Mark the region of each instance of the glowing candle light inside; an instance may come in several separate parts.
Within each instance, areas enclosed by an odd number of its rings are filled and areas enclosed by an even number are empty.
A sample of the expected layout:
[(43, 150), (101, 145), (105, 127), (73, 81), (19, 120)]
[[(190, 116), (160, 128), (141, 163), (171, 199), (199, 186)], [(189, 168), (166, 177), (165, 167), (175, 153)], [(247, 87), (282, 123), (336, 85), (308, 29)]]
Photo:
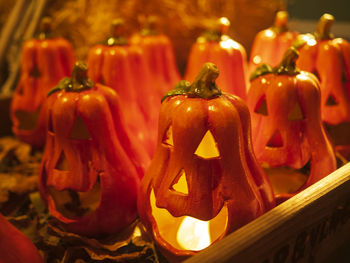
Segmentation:
[(185, 217), (183, 220), (177, 233), (177, 241), (181, 247), (187, 250), (191, 250), (198, 251), (208, 247), (211, 243), (210, 235), (209, 230), (209, 221), (204, 221), (196, 219), (192, 217)]

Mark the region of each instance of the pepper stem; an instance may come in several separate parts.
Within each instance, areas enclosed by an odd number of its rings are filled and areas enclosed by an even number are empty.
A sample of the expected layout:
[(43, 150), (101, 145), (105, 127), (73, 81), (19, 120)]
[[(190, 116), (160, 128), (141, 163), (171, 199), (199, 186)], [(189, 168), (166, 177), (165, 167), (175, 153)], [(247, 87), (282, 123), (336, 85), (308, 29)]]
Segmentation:
[(282, 33), (288, 31), (288, 12), (286, 11), (278, 11), (276, 14), (274, 22), (274, 26), (271, 28), (277, 33)]
[(296, 66), (296, 61), (299, 56), (299, 51), (298, 53), (297, 49), (292, 46), (286, 51), (282, 60), (282, 61), (279, 66), (278, 66), (273, 70), (277, 73), (276, 74), (282, 75), (281, 74), (291, 75), (295, 75), (300, 73)]
[(114, 46), (119, 45), (117, 46), (127, 45), (127, 40), (124, 35), (125, 35), (125, 21), (122, 19), (120, 18), (112, 20), (111, 29), (110, 31), (111, 37), (107, 39), (107, 44), (110, 46)]
[(88, 78), (87, 74), (88, 68), (86, 63), (79, 61), (77, 62), (76, 62), (73, 68), (71, 77), (72, 83), (72, 89), (75, 90), (79, 90), (83, 88), (84, 88), (84, 84)]
[(141, 35), (143, 36), (158, 35), (158, 31), (156, 29), (158, 21), (158, 18), (155, 16), (151, 15), (146, 18), (144, 17), (140, 18), (140, 20), (143, 25), (143, 27), (141, 31)]
[(215, 82), (215, 81), (219, 75), (219, 71), (216, 65), (208, 62), (203, 65), (198, 74), (194, 82), (192, 83), (188, 92), (189, 95), (192, 96), (208, 99), (211, 98), (221, 95), (221, 91), (217, 86)]
[(51, 34), (52, 30), (52, 21), (51, 17), (43, 17), (40, 22), (39, 30), (40, 30), (38, 37), (39, 39), (43, 40), (49, 38)]
[(334, 21), (334, 17), (330, 14), (325, 13), (325, 14), (322, 15), (318, 23), (316, 31), (314, 34), (316, 38), (316, 39), (320, 40), (333, 39), (334, 36), (333, 35), (330, 31), (331, 31), (331, 27)]

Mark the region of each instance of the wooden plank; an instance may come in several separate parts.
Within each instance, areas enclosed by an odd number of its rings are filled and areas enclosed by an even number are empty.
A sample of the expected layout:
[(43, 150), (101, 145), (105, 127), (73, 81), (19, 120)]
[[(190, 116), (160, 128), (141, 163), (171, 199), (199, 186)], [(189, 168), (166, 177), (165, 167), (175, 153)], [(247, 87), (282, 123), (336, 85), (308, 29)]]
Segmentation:
[(272, 262), (322, 262), (347, 240), (350, 238), (350, 162), (297, 195), (252, 222), (241, 228), (185, 262), (189, 263), (202, 262), (242, 262), (246, 263), (253, 262), (267, 263)]

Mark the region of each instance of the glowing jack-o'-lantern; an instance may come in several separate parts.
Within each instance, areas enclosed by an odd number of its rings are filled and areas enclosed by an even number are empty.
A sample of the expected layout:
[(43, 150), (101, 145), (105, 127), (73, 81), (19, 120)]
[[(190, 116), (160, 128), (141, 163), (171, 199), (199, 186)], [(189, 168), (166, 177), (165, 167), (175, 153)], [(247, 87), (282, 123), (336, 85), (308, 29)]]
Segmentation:
[(256, 35), (253, 43), (250, 55), (249, 66), (249, 75), (260, 65), (264, 63), (274, 67), (278, 65), (282, 59), (285, 52), (291, 45), (298, 35), (298, 32), (293, 31), (289, 31), (288, 26), (288, 15), (287, 11), (280, 11), (276, 13), (274, 25), (271, 27), (261, 31)]
[(260, 66), (252, 76), (251, 86), (247, 98), (247, 102), (252, 118), (252, 134), (254, 151), (258, 160), (263, 166), (272, 183), (278, 202), (282, 202), (296, 193), (309, 186), (332, 172), (336, 169), (336, 162), (333, 148), (326, 135), (321, 120), (320, 93), (319, 82), (313, 74), (298, 70), (294, 65), (299, 53), (293, 47), (288, 49), (280, 65), (274, 68), (264, 65)]
[(123, 19), (116, 19), (112, 21), (111, 30), (111, 37), (108, 38), (106, 44), (100, 44), (93, 47), (89, 50), (87, 62), (89, 67), (88, 75), (92, 81), (106, 85), (115, 90), (121, 98), (121, 102), (126, 118), (127, 124), (131, 132), (135, 134), (149, 154), (152, 155), (155, 147), (156, 135), (154, 131), (156, 128), (156, 117), (158, 114), (158, 109), (154, 107), (156, 98), (155, 92), (152, 89), (150, 72), (142, 51), (139, 47), (130, 45), (124, 35), (125, 27)]
[(300, 55), (297, 61), (297, 65), (300, 69), (314, 73), (319, 78), (321, 90), (321, 107), (322, 119), (325, 123), (332, 140), (338, 150), (346, 156), (350, 158), (350, 138), (349, 134), (350, 130), (350, 43), (341, 38), (334, 38), (331, 32), (331, 27), (334, 21), (334, 17), (329, 14), (324, 14), (320, 19), (317, 29), (314, 35), (315, 38), (308, 41), (300, 47)]
[(190, 81), (194, 81), (198, 71), (205, 62), (211, 62), (217, 65), (220, 71), (220, 75), (217, 80), (218, 84), (223, 91), (236, 95), (243, 99), (246, 97), (247, 72), (246, 53), (244, 47), (240, 44), (232, 39), (226, 34), (230, 25), (229, 19), (222, 17), (215, 22), (214, 28), (210, 29), (202, 34), (197, 40), (195, 44), (192, 46), (188, 60), (185, 77), (186, 80)]
[(263, 171), (258, 165), (250, 147), (250, 128), (249, 111), (241, 99), (232, 95), (222, 94), (215, 83), (218, 73), (217, 66), (206, 62), (193, 83), (182, 81), (164, 97), (160, 111), (158, 143), (155, 155), (142, 181), (138, 199), (138, 209), (142, 222), (167, 257), (184, 257), (192, 255), (201, 250), (257, 217), (275, 205), (272, 190), (264, 175)]
[(115, 91), (108, 87), (98, 84), (94, 85), (86, 76), (87, 68), (85, 64), (77, 62), (73, 70), (71, 79), (67, 78), (62, 80), (57, 88), (52, 91), (48, 101), (50, 106), (48, 110), (48, 134), (40, 172), (39, 188), (43, 199), (47, 202), (51, 214), (62, 222), (68, 230), (79, 234), (91, 236), (118, 231), (132, 222), (137, 216), (136, 201), (139, 182), (149, 161), (148, 155), (135, 142), (134, 138), (126, 132), (118, 96)]
[(62, 38), (51, 38), (51, 18), (45, 18), (41, 21), (39, 37), (25, 42), (22, 48), (21, 59), (21, 69), (20, 78), (12, 99), (11, 106), (11, 119), (13, 123), (12, 129), (15, 135), (22, 140), (36, 147), (43, 147), (45, 143), (45, 130), (46, 96), (50, 89), (54, 87), (64, 77), (69, 75), (72, 69), (75, 60), (73, 48), (69, 42)]

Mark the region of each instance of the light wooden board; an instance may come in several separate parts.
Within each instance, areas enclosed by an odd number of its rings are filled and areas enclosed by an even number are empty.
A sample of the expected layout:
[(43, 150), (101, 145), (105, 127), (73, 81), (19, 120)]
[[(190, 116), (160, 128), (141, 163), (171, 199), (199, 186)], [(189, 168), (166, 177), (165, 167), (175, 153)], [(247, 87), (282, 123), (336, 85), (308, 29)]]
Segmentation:
[[(192, 258), (187, 259), (186, 263), (225, 262), (242, 262), (246, 263), (253, 262), (269, 263), (300, 262), (322, 262), (347, 240), (350, 238), (350, 162), (302, 192), (221, 240)], [(350, 258), (350, 246), (349, 248), (349, 260)]]

